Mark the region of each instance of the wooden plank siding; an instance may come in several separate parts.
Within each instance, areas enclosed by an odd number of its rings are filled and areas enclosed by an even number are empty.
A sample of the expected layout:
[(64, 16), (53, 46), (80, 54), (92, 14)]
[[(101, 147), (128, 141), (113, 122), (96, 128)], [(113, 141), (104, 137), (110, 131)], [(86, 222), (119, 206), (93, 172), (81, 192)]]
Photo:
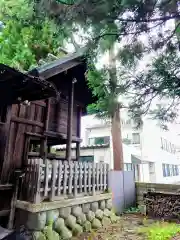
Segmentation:
[(44, 101), (42, 101), (42, 105), (39, 100), (37, 105), (36, 102), (32, 102), (29, 107), (22, 104), (17, 105), (16, 103), (12, 106), (9, 129), (8, 142), (6, 143), (7, 149), (6, 157), (4, 159), (3, 169), (2, 171), (1, 178), (1, 182), (3, 183), (8, 182), (10, 181), (10, 177), (15, 169), (17, 168), (21, 168), (23, 166), (25, 146), (27, 145), (26, 138), (26, 133), (28, 132), (32, 133), (43, 134), (44, 124), (44, 110), (45, 106)]
[[(0, 180), (3, 183), (9, 182), (11, 180), (11, 176), (15, 169), (24, 167), (27, 163), (28, 154), (29, 150), (29, 146), (32, 140), (35, 139), (40, 142), (38, 143), (44, 145), (40, 154), (42, 158), (48, 145), (59, 144), (66, 143), (67, 135), (68, 113), (68, 100), (64, 98), (60, 98), (58, 102), (54, 99), (35, 101), (31, 102), (30, 105), (16, 104), (12, 105), (12, 109), (9, 113), (9, 122), (1, 125), (2, 131), (4, 131), (5, 138), (4, 143), (4, 153), (2, 153), (1, 162), (1, 168), (2, 172)], [(78, 143), (80, 140), (80, 123), (81, 109), (75, 100), (74, 104), (73, 113), (72, 140)], [(47, 107), (49, 118), (46, 121), (47, 115)], [(49, 131), (50, 134), (49, 136), (44, 133)], [(30, 135), (34, 133), (34, 138)]]
[[(60, 99), (60, 102), (56, 103), (52, 101), (51, 100), (50, 106), (51, 104), (50, 112), (49, 131), (56, 132), (67, 135), (67, 131), (68, 115), (68, 101), (63, 99)], [(73, 122), (72, 135), (76, 137), (77, 137), (79, 136), (78, 129), (79, 131), (78, 127), (79, 117), (78, 119), (79, 113), (78, 111), (79, 109), (76, 103), (74, 104), (73, 115)]]

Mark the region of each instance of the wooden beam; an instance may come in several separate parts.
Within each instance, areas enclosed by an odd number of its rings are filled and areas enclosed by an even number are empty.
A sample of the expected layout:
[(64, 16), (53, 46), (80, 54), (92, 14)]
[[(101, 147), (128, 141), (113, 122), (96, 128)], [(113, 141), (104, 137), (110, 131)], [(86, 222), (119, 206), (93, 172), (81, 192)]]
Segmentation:
[(10, 210), (1, 210), (0, 213), (0, 217), (4, 217), (9, 215), (10, 214)]
[(49, 144), (47, 147), (47, 152), (50, 153), (51, 151), (51, 146)]
[(11, 121), (12, 121), (22, 124), (31, 125), (40, 127), (44, 127), (44, 124), (39, 122), (26, 119), (13, 116), (11, 119)]
[(42, 101), (34, 101), (34, 105), (35, 104), (39, 106), (46, 107), (46, 103)]
[(79, 161), (80, 153), (80, 143), (76, 143), (76, 160)]
[[(11, 158), (13, 158), (13, 162), (14, 168), (22, 168), (26, 163), (24, 158), (23, 160), (24, 152), (25, 137), (24, 132), (26, 131), (26, 127), (27, 125), (22, 123), (18, 124), (17, 129), (17, 133), (15, 130), (15, 123), (13, 122), (11, 122), (11, 127), (10, 131), (11, 131), (14, 133), (12, 137), (10, 143), (9, 141), (10, 148), (10, 152), (13, 152)], [(18, 118), (23, 119), (25, 119), (26, 115), (26, 106), (22, 105), (24, 104), (19, 104), (19, 109)], [(21, 148), (16, 146), (24, 146)], [(15, 140), (14, 145), (13, 144), (13, 140)], [(28, 147), (27, 144), (26, 147)], [(14, 152), (13, 151), (14, 149)]]
[(49, 124), (50, 114), (50, 99), (47, 99), (46, 102), (46, 114), (45, 127), (45, 131), (48, 131)]
[(69, 93), (68, 104), (68, 117), (67, 132), (67, 136), (66, 153), (66, 157), (67, 161), (70, 161), (71, 159), (71, 151), (72, 135), (72, 131), (73, 119), (73, 115), (74, 99), (74, 85), (76, 81), (75, 79), (72, 79), (72, 81), (70, 85)]
[(18, 197), (19, 183), (20, 177), (22, 174), (22, 172), (20, 171), (15, 171), (15, 183), (13, 195), (11, 201), (11, 207), (8, 223), (8, 229), (11, 229), (9, 230), (13, 229), (15, 216), (16, 206), (17, 199)]
[(28, 152), (28, 157), (40, 157), (40, 153), (38, 152)]
[(37, 133), (27, 132), (25, 134), (32, 137), (33, 138), (44, 138), (44, 136), (40, 134)]
[[(46, 138), (42, 140), (41, 145), (40, 154), (43, 158), (45, 164), (47, 164), (47, 136), (44, 137)], [(50, 106), (51, 108), (50, 101), (52, 100), (48, 99), (46, 101), (46, 117), (45, 121), (44, 132), (48, 130), (49, 126), (50, 112)]]
[[(53, 138), (57, 138), (67, 140), (67, 134), (60, 133), (52, 131), (48, 131), (43, 133), (45, 134), (43, 135)], [(82, 142), (82, 139), (78, 137), (74, 136), (72, 136), (72, 142)]]
[(13, 184), (0, 184), (0, 190), (4, 190), (2, 191), (7, 190), (11, 190), (13, 188)]
[(28, 155), (30, 143), (30, 136), (25, 136), (25, 143), (23, 152), (23, 156), (22, 167), (24, 167), (28, 165)]
[[(9, 164), (10, 164), (11, 159), (9, 157), (9, 143), (11, 139), (12, 133), (10, 130), (11, 122), (11, 114), (12, 106), (8, 106), (7, 109), (7, 115), (6, 122), (3, 129), (2, 136), (0, 137), (5, 137), (4, 139), (4, 147), (3, 145), (4, 151), (4, 158), (1, 160), (3, 161), (1, 166), (2, 166), (0, 174), (1, 174), (0, 181), (1, 179), (1, 183), (5, 183), (8, 182), (8, 172), (7, 174)], [(8, 136), (6, 137), (4, 136)]]

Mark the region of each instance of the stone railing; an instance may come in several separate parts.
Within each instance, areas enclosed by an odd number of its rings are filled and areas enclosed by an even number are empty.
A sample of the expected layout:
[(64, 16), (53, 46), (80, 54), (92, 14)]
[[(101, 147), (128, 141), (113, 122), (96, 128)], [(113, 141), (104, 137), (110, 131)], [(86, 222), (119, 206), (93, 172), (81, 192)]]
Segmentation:
[(54, 201), (71, 198), (75, 198), (79, 196), (87, 196), (100, 194), (104, 193), (108, 191), (108, 179), (109, 165), (104, 163), (94, 164), (95, 163), (70, 162), (58, 160), (46, 160), (44, 164), (43, 159), (31, 159), (25, 171), (24, 179), (23, 179), (20, 197), (20, 200), (28, 201), (34, 203), (39, 203), (45, 200)]

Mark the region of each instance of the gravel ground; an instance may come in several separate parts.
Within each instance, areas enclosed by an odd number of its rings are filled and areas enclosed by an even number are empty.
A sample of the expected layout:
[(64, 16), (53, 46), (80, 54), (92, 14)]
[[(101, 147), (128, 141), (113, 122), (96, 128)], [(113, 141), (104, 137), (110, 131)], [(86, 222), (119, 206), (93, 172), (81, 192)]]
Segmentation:
[[(144, 224), (143, 217), (138, 215), (129, 214), (121, 217), (118, 223), (114, 224), (110, 225), (112, 226), (105, 227), (95, 232), (88, 234), (84, 234), (81, 236), (77, 238), (74, 238), (74, 240), (121, 240), (145, 240), (145, 236), (141, 234), (142, 235), (138, 234), (138, 229), (142, 227)], [(153, 220), (146, 220), (146, 224), (149, 224), (153, 222)]]
[[(107, 227), (103, 227), (103, 228), (95, 232), (90, 233), (86, 233), (78, 237), (72, 239), (75, 240), (146, 240), (146, 236), (142, 234), (139, 230), (143, 227), (149, 226), (149, 225), (154, 223), (156, 221), (151, 219), (145, 219), (143, 216), (139, 215), (131, 214), (127, 214), (123, 216), (122, 216), (118, 222)], [(180, 234), (178, 234), (178, 235), (171, 239), (172, 240), (180, 240)]]

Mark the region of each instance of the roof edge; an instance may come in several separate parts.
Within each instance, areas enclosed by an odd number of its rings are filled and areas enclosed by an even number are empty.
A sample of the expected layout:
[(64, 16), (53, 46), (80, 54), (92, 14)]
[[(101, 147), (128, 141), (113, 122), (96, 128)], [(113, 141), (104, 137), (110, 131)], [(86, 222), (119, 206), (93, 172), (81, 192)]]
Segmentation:
[[(62, 68), (58, 68), (58, 66), (65, 64), (68, 62), (75, 61), (77, 61), (76, 64), (77, 65), (81, 64), (81, 62), (78, 62), (78, 60), (79, 60), (84, 57), (86, 50), (86, 48), (80, 48), (77, 52), (71, 53), (68, 54), (56, 60), (52, 61), (48, 63), (38, 67), (34, 69), (33, 70), (38, 72), (39, 76), (41, 76), (45, 78), (46, 79), (51, 77), (55, 75), (57, 75), (62, 72)], [(45, 76), (45, 73), (49, 71), (51, 70), (52, 72), (56, 74), (47, 74), (47, 76)], [(56, 69), (56, 71), (54, 71), (51, 69)]]

